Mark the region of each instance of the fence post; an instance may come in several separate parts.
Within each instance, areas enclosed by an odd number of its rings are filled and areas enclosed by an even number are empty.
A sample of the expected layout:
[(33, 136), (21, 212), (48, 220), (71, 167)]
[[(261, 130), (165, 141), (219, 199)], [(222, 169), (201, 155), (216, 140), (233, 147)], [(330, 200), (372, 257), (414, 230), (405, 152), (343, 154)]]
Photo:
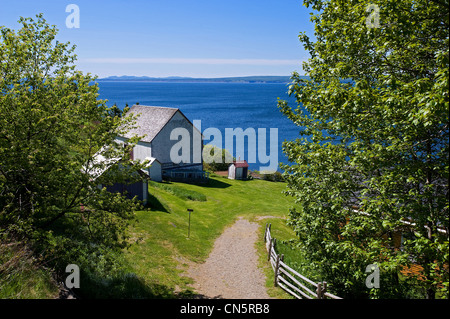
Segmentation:
[(317, 299), (323, 299), (321, 298), (322, 296), (322, 283), (318, 283), (317, 290)]
[(323, 281), (325, 282), (320, 282), (318, 283), (317, 292), (317, 299), (326, 299), (325, 292), (326, 294), (327, 288), (327, 282)]
[(277, 287), (277, 281), (279, 280), (277, 280), (279, 268), (280, 257), (281, 256), (277, 254), (276, 265), (275, 264), (274, 277), (274, 287)]
[(271, 253), (273, 242), (273, 238), (271, 238), (269, 245), (268, 255), (268, 259), (266, 260), (270, 261)]
[(266, 239), (267, 234), (268, 224), (266, 223), (264, 235), (264, 242), (268, 241)]

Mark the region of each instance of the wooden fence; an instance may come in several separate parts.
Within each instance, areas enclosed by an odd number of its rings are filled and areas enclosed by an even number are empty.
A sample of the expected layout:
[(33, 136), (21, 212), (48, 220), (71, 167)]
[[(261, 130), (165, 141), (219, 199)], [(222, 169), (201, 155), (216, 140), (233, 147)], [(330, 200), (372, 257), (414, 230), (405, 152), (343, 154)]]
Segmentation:
[(316, 283), (297, 272), (284, 263), (284, 255), (277, 254), (275, 249), (276, 243), (276, 239), (271, 237), (271, 224), (266, 224), (264, 236), (267, 252), (268, 250), (268, 259), (274, 271), (274, 287), (280, 287), (290, 294), (299, 299), (324, 299), (328, 298), (335, 299), (343, 299), (328, 292), (327, 291), (327, 282), (322, 282)]

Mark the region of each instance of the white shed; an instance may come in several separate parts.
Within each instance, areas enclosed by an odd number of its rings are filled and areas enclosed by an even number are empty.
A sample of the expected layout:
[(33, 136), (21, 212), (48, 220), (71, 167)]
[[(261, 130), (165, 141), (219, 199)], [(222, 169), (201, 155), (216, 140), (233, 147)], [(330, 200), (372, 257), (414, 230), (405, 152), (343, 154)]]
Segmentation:
[(245, 159), (244, 161), (235, 161), (231, 164), (230, 165), (228, 169), (228, 178), (231, 179), (246, 180), (247, 178), (248, 172), (248, 168), (249, 166)]
[(150, 180), (158, 182), (162, 182), (162, 168), (161, 164), (156, 158), (152, 157), (148, 157), (145, 159), (149, 161), (149, 167), (147, 168), (149, 177), (150, 177)]

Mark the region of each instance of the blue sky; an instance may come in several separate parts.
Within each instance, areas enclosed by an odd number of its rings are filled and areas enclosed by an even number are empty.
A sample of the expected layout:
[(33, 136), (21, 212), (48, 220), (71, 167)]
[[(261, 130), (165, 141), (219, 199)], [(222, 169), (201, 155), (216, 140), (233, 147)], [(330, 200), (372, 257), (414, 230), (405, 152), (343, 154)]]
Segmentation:
[[(78, 69), (103, 77), (114, 75), (128, 75), (161, 77), (172, 76), (211, 77), (262, 75), (290, 75), (293, 70), (303, 74), (301, 63), (309, 57), (298, 40), (299, 31), (306, 31), (308, 35), (313, 36), (313, 25), (310, 21), (310, 10), (303, 6), (301, 0), (126, 0), (97, 1), (71, 0), (10, 1), (0, 0), (0, 24), (13, 29), (20, 27), (17, 21), (20, 16), (32, 17), (41, 12), (50, 24), (55, 24), (59, 30), (58, 40), (65, 42), (69, 41), (77, 45)], [(76, 4), (80, 10), (80, 28), (66, 28), (66, 18), (71, 14), (65, 10), (68, 4)]]

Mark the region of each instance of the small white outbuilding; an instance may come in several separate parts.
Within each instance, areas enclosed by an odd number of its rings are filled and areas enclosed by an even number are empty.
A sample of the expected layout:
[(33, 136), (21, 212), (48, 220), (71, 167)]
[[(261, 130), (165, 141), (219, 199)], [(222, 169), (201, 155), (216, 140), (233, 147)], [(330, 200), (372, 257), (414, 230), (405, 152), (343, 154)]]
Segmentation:
[(228, 178), (230, 179), (245, 180), (247, 179), (248, 172), (248, 168), (249, 166), (245, 159), (242, 161), (235, 161), (231, 163), (228, 169)]
[(145, 159), (149, 161), (148, 168), (146, 169), (150, 178), (150, 180), (158, 182), (162, 182), (162, 168), (161, 164), (156, 158), (152, 157), (148, 157)]

